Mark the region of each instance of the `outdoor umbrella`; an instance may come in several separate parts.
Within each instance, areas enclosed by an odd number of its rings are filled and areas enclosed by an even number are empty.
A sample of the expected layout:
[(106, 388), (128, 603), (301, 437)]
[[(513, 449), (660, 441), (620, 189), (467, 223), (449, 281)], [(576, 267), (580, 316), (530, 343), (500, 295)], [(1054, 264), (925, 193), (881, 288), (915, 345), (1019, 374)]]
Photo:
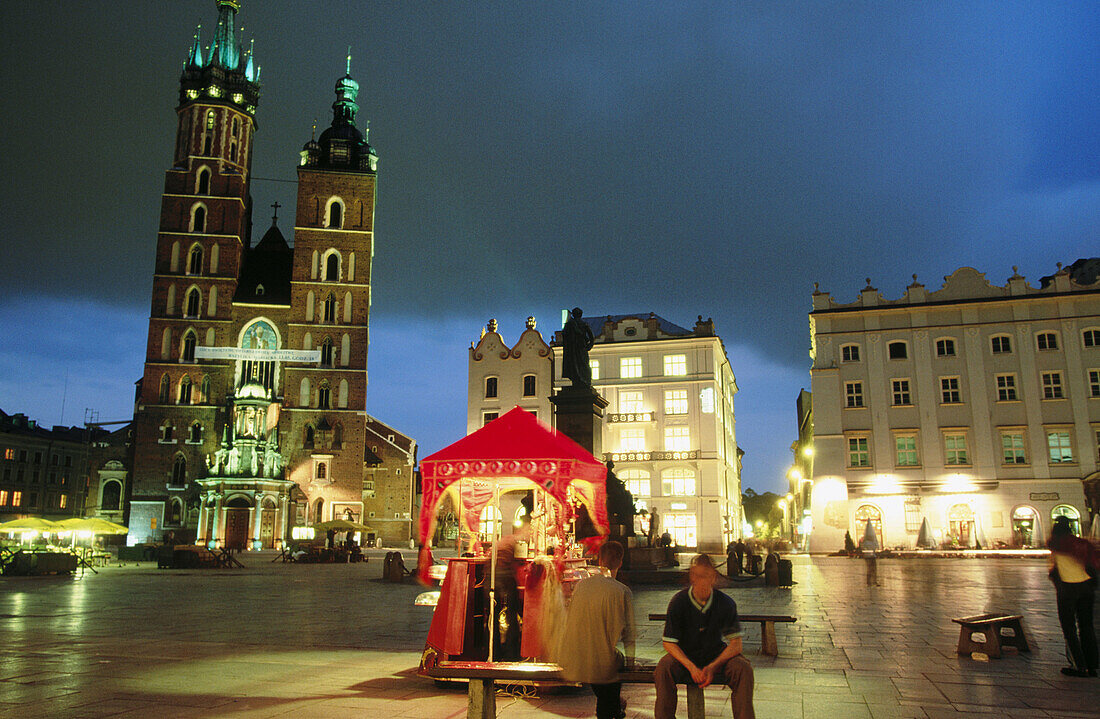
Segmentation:
[(355, 531), (362, 532), (370, 532), (374, 529), (360, 523), (349, 520), (341, 519), (335, 519), (311, 525), (314, 529), (324, 532), (330, 531), (343, 532)]
[(917, 541), (917, 547), (919, 548), (930, 549), (935, 547), (935, 542), (930, 525), (926, 517), (923, 520), (919, 530)]
[(1100, 514), (1093, 514), (1091, 524), (1089, 535), (1089, 539), (1100, 541)]
[(64, 532), (88, 532), (95, 534), (119, 535), (128, 533), (128, 528), (98, 517), (88, 517), (86, 518), (71, 518), (57, 522), (55, 531)]
[(865, 530), (860, 545), (862, 549), (875, 550), (879, 550), (878, 538), (870, 519), (867, 519), (865, 526)]
[(58, 523), (40, 518), (36, 517), (28, 517), (26, 518), (13, 520), (0, 524), (0, 532), (28, 532), (32, 531), (45, 532), (54, 532), (59, 531), (58, 527)]

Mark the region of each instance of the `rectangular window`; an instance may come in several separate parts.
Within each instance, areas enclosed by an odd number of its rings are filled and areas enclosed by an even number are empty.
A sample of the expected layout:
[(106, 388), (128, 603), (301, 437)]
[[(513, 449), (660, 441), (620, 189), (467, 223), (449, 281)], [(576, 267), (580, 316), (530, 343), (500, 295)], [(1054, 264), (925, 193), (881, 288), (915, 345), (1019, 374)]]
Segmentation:
[(60, 494), (59, 499), (58, 508), (63, 509), (67, 508), (68, 500), (68, 495), (64, 494)]
[(858, 345), (846, 345), (841, 347), (842, 361), (845, 362), (858, 362), (860, 357)]
[(52, 454), (50, 458), (51, 462), (50, 463), (55, 466), (59, 465), (60, 460), (60, 456), (56, 454)]
[(35, 452), (34, 457), (34, 463), (37, 464), (42, 464), (43, 456), (42, 452)]
[(871, 467), (869, 452), (869, 439), (866, 437), (848, 437), (848, 466), (854, 468), (867, 467)]
[(991, 349), (993, 354), (1011, 353), (1011, 338), (1005, 335), (991, 337)]
[(619, 391), (619, 413), (639, 413), (644, 411), (643, 400), (643, 393), (640, 391)]
[(12, 448), (6, 448), (4, 451), (4, 460), (14, 460), (15, 456), (15, 450)]
[(499, 413), (495, 412), (488, 412), (483, 414), (483, 426), (494, 420), (498, 418)]
[(1037, 335), (1036, 340), (1037, 349), (1041, 351), (1048, 350), (1058, 350), (1057, 333), (1049, 332), (1045, 332)]
[(900, 341), (896, 342), (890, 342), (888, 345), (888, 355), (889, 359), (907, 359), (907, 343)]
[(536, 376), (532, 375), (523, 376), (523, 397), (532, 397), (536, 395), (537, 389), (537, 381)]
[(646, 478), (644, 479), (628, 479), (624, 480), (625, 487), (631, 493), (634, 498), (650, 497), (650, 480)]
[(485, 398), (496, 398), (498, 395), (498, 378), (494, 377), (489, 377), (485, 379)]
[(1049, 455), (1051, 463), (1073, 463), (1074, 461), (1071, 443), (1071, 436), (1069, 430), (1057, 430), (1047, 431)]
[(1042, 372), (1041, 376), (1043, 392), (1043, 399), (1063, 399), (1064, 397), (1061, 374), (1060, 372)]
[(948, 465), (970, 465), (967, 448), (967, 438), (965, 434), (959, 433), (944, 434), (945, 455), (945, 463)]
[(1003, 464), (1008, 465), (1027, 465), (1023, 433), (1019, 431), (1005, 431), (1001, 433), (1002, 453)]
[(911, 405), (910, 386), (909, 379), (896, 379), (892, 381), (893, 406)]
[(864, 406), (863, 399), (862, 386), (862, 382), (846, 382), (845, 386), (846, 408), (859, 408)]
[(1095, 398), (1100, 398), (1100, 370), (1088, 370), (1088, 378), (1090, 397)]
[(8, 506), (9, 492), (6, 490), (0, 490), (0, 506)]
[(666, 355), (664, 358), (664, 376), (682, 376), (687, 374), (686, 355), (680, 354), (676, 355)]
[(682, 426), (665, 427), (664, 446), (665, 451), (674, 452), (683, 452), (690, 451), (691, 447), (690, 432), (688, 427)]
[(1100, 429), (1096, 429), (1094, 432), (1094, 444), (1096, 451), (1095, 455), (1100, 459)]
[(936, 353), (938, 357), (944, 357), (955, 356), (955, 343), (953, 339), (945, 338), (936, 341)]
[(620, 378), (640, 378), (643, 376), (642, 371), (642, 358), (638, 357), (624, 357), (620, 359)]
[(1100, 347), (1100, 330), (1092, 329), (1084, 331), (1082, 336), (1083, 342), (1083, 346), (1086, 348)]
[(695, 479), (694, 471), (687, 469), (669, 469), (662, 473), (662, 492), (663, 496), (695, 496), (696, 492)]
[(645, 451), (645, 430), (642, 428), (631, 428), (625, 427), (620, 430), (620, 452), (641, 452)]
[(12, 505), (16, 507), (22, 506), (22, 492), (17, 490), (12, 492)]
[(715, 411), (715, 391), (713, 387), (705, 387), (700, 392), (700, 411), (705, 414), (713, 414)]
[(1016, 388), (1016, 379), (1014, 374), (1004, 374), (1002, 375), (996, 375), (997, 397), (997, 401), (1017, 401), (1018, 399)]
[(599, 360), (590, 360), (590, 367), (592, 375), (592, 379), (596, 380), (600, 379), (600, 365)]
[(910, 467), (919, 466), (916, 437), (916, 434), (900, 434), (895, 435), (896, 457), (896, 466), (901, 467)]
[(941, 387), (941, 400), (943, 404), (956, 404), (961, 403), (961, 395), (959, 387), (959, 377), (940, 377)]
[(688, 413), (688, 407), (687, 390), (667, 390), (664, 394), (665, 415), (684, 415)]

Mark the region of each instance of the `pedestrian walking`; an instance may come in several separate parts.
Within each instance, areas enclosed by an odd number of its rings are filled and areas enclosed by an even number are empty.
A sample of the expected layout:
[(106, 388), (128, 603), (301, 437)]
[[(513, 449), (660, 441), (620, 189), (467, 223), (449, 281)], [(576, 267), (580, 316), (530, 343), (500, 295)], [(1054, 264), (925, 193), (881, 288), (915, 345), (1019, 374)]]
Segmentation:
[(881, 586), (878, 580), (877, 567), (877, 551), (879, 547), (877, 535), (870, 521), (871, 520), (867, 520), (864, 535), (861, 541), (860, 546), (861, 553), (866, 563), (866, 586)]
[(704, 688), (718, 679), (730, 687), (734, 719), (755, 719), (753, 704), (753, 690), (754, 680), (752, 666), (742, 652), (741, 629), (734, 600), (714, 587), (718, 573), (709, 555), (701, 554), (692, 559), (689, 571), (690, 586), (674, 595), (667, 608), (665, 625), (662, 639), (666, 655), (660, 660), (654, 673), (656, 696), (654, 719), (674, 719), (677, 702), (677, 684), (691, 683)]
[[(614, 578), (622, 564), (625, 551), (620, 542), (608, 541), (600, 547), (598, 564), (609, 574), (584, 578), (574, 587), (558, 654), (563, 677), (569, 681), (590, 684), (596, 699), (596, 719), (624, 719), (625, 705), (621, 697), (621, 683), (616, 679), (620, 668), (633, 663), (635, 640), (632, 592)], [(620, 641), (624, 650), (620, 654), (615, 647)]]
[(1058, 517), (1054, 522), (1048, 546), (1051, 551), (1050, 562), (1050, 577), (1055, 586), (1058, 616), (1068, 650), (1071, 666), (1060, 669), (1062, 674), (1075, 677), (1098, 677), (1098, 655), (1097, 640), (1093, 623), (1093, 611), (1098, 572), (1100, 572), (1100, 554), (1091, 543), (1074, 535), (1068, 517)]

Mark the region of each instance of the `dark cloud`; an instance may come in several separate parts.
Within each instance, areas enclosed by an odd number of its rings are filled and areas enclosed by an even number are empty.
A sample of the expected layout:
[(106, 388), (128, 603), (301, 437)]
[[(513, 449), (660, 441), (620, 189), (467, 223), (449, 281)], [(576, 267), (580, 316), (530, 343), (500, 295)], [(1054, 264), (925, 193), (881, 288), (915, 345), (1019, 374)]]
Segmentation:
[[(381, 155), (375, 266), (375, 321), (418, 327), (434, 319), (476, 318), (580, 304), (594, 313), (651, 309), (678, 322), (713, 315), (726, 342), (805, 378), (809, 295), (814, 280), (843, 300), (853, 300), (866, 275), (888, 296), (898, 296), (914, 272), (931, 286), (960, 265), (973, 265), (1002, 282), (1014, 264), (1033, 279), (1053, 271), (1055, 262), (1093, 255), (1100, 212), (1100, 141), (1097, 134), (1100, 11), (1093, 3), (574, 3), (528, 4), (365, 2), (266, 3), (244, 0), (241, 19), (263, 69), (254, 175), (293, 181), (295, 161), (315, 117), (324, 125), (348, 44), (372, 143)], [(9, 186), (0, 196), (0, 283), (5, 295), (70, 297), (76, 308), (115, 306), (123, 313), (146, 313), (163, 172), (172, 152), (176, 82), (196, 22), (210, 40), (214, 2), (167, 3), (7, 3), (0, 10), (5, 36), (0, 169)], [(774, 444), (746, 457), (749, 483), (770, 483), (782, 452)], [(293, 184), (256, 180), (255, 206), (293, 205)], [(768, 396), (780, 398), (786, 418), (800, 383), (785, 380)], [(738, 419), (772, 417), (773, 408), (741, 404)], [(372, 347), (372, 388), (384, 373), (384, 352)], [(431, 361), (465, 363), (460, 346), (445, 360), (433, 353)], [(795, 434), (792, 420), (770, 430), (775, 437)], [(771, 457), (767, 469), (752, 466), (753, 455)]]

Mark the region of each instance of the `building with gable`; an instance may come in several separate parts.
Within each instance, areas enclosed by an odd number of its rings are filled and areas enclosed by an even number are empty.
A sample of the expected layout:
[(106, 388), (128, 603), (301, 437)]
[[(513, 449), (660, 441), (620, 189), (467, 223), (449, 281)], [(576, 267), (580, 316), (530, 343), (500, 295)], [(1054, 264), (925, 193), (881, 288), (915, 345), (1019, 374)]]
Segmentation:
[[(609, 402), (603, 421), (600, 458), (613, 463), (615, 472), (633, 494), (637, 507), (657, 514), (660, 531), (668, 531), (679, 546), (722, 552), (729, 541), (741, 536), (743, 519), (741, 507), (740, 451), (736, 443), (733, 403), (738, 386), (721, 340), (714, 332), (713, 322), (699, 317), (693, 329), (685, 329), (652, 313), (585, 317), (596, 341), (590, 353), (594, 388)], [(569, 381), (562, 378), (560, 336), (548, 347), (531, 317), (515, 346), (509, 346), (498, 333), (495, 320), (490, 322), (476, 345), (470, 347), (468, 410), (468, 434), (516, 405), (535, 412), (541, 421), (554, 424), (549, 396)]]
[[(134, 460), (129, 543), (158, 539), (167, 531), (212, 545), (254, 549), (278, 547), (293, 527), (339, 517), (365, 518), (365, 477), (378, 471), (366, 448), (373, 435), (365, 408), (377, 156), (357, 122), (359, 85), (348, 72), (336, 82), (331, 125), (304, 146), (297, 159), (298, 187), (292, 248), (274, 220), (259, 242), (252, 246), (251, 164), (261, 72), (235, 31), (239, 0), (217, 0), (218, 22), (208, 53), (203, 53), (197, 36), (180, 79), (177, 134), (172, 166), (167, 170), (157, 245), (146, 360), (134, 420)], [(412, 522), (390, 522), (378, 530), (383, 540), (408, 541)], [(412, 497), (413, 473), (394, 474), (403, 489), (393, 494)], [(376, 509), (391, 516), (410, 511), (405, 500)], [(415, 443), (407, 439), (407, 451), (415, 456)]]
[[(811, 551), (834, 551), (842, 547), (846, 530), (859, 539), (869, 519), (885, 547), (912, 548), (926, 519), (939, 543), (967, 547), (1027, 547), (1043, 545), (1055, 517), (1067, 516), (1082, 529), (1100, 506), (1086, 506), (1085, 486), (1096, 487), (1100, 438), (1100, 287), (1097, 260), (1081, 260), (1032, 286), (1016, 271), (1003, 286), (990, 283), (982, 272), (964, 266), (945, 278), (943, 288), (931, 292), (915, 279), (901, 298), (887, 301), (869, 282), (855, 302), (838, 303), (828, 294), (814, 289), (811, 325), (812, 462), (800, 462), (798, 469), (810, 471)], [(800, 433), (799, 449), (807, 447)]]

